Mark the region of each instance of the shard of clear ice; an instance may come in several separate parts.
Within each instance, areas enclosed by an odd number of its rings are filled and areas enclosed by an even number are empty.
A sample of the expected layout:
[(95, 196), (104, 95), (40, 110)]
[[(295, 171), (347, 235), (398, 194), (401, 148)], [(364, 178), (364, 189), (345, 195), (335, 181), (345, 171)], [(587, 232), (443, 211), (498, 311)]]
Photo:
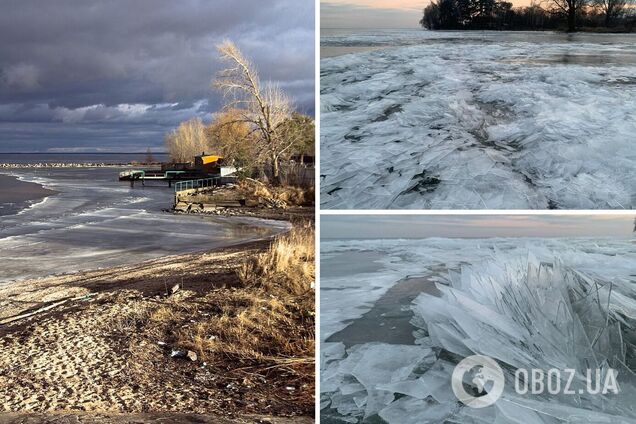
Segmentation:
[[(636, 63), (619, 58), (636, 54), (633, 39), (603, 37), (603, 42), (575, 41), (556, 34), (533, 34), (534, 42), (514, 34), (495, 35), (486, 33), (471, 37), (459, 32), (445, 32), (443, 37), (433, 31), (395, 31), (376, 36), (332, 36), (321, 40), (332, 45), (355, 45), (365, 40), (384, 49), (321, 59), (321, 203), (323, 208), (356, 209), (550, 209), (613, 209), (634, 208), (636, 201), (636, 152), (631, 145), (636, 129)], [(575, 58), (597, 58), (597, 63), (579, 62)]]
[[(580, 247), (576, 256), (564, 249), (558, 254), (540, 241), (533, 241), (532, 253), (520, 254), (515, 250), (496, 250), (483, 260), (472, 261), (436, 280), (438, 294), (421, 293), (412, 304), (413, 320), (419, 344), (412, 346), (400, 345), (364, 344), (345, 349), (343, 345), (334, 345), (332, 359), (327, 366), (329, 379), (323, 382), (322, 398), (324, 410), (333, 409), (356, 422), (417, 423), (521, 423), (525, 424), (554, 423), (636, 423), (636, 377), (634, 373), (636, 366), (636, 290), (634, 276), (633, 248), (627, 241), (622, 257), (611, 254), (607, 258), (615, 264), (604, 272), (606, 264), (593, 252), (594, 248)], [(456, 361), (473, 354), (487, 355), (495, 359), (505, 372), (506, 387), (502, 396), (495, 404), (481, 410), (467, 407), (457, 401), (450, 388), (451, 375)], [(514, 391), (513, 375), (517, 368), (560, 369), (571, 368), (577, 370), (571, 386), (576, 391), (586, 386), (583, 370), (597, 368), (604, 374), (611, 368), (618, 371), (619, 393), (595, 394), (580, 393), (576, 395), (542, 393), (521, 395)], [(617, 252), (619, 247), (597, 246), (598, 251)], [(477, 241), (461, 241), (468, 245)]]

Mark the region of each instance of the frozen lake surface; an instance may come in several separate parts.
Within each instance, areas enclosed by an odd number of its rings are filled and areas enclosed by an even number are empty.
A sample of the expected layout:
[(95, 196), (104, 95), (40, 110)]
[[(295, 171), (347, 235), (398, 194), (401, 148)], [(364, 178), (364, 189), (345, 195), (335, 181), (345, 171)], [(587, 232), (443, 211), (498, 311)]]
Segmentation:
[(321, 48), (328, 53), (321, 61), (321, 199), (322, 208), (365, 209), (403, 208), (467, 209), (619, 209), (636, 207), (636, 149), (632, 148), (636, 129), (636, 35), (479, 32), (436, 32), (407, 30), (403, 31), (332, 31), (321, 37)]
[(66, 168), (62, 169), (35, 169), (3, 172), (25, 181), (37, 183), (57, 193), (43, 200), (21, 203), (21, 209), (0, 216), (0, 284), (12, 281), (78, 271), (135, 263), (164, 256), (205, 250), (270, 236), (289, 228), (287, 223), (254, 219), (233, 219), (218, 217), (175, 215), (162, 211), (172, 206), (173, 189), (163, 186), (142, 186), (138, 184), (132, 189), (128, 183), (118, 181), (118, 168)]
[[(361, 422), (398, 424), (421, 423), (518, 423), (533, 424), (574, 422), (635, 423), (636, 369), (636, 243), (626, 238), (514, 238), (464, 239), (428, 238), (419, 240), (331, 240), (321, 242), (321, 268), (330, 272), (321, 276), (321, 403), (323, 423)], [(577, 370), (576, 391), (581, 387), (583, 370), (610, 367), (618, 371), (619, 395), (519, 395), (513, 389), (512, 375), (517, 368), (559, 369), (572, 368)], [(457, 400), (451, 389), (451, 374), (458, 361), (473, 354), (486, 355), (496, 359), (505, 372), (507, 389), (494, 405), (481, 409), (467, 408)], [(347, 261), (356, 260), (359, 266), (347, 274)]]

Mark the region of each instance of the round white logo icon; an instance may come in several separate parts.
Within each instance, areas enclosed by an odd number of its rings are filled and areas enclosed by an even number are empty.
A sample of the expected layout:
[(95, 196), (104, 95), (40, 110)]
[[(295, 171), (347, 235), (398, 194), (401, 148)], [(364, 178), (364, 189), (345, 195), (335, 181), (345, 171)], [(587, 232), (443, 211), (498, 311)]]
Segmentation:
[[(464, 358), (455, 368), (452, 375), (452, 389), (455, 395), (461, 402), (470, 407), (475, 408), (481, 408), (489, 406), (495, 403), (503, 393), (505, 383), (505, 379), (501, 368), (496, 361), (489, 357), (480, 355), (475, 355)], [(464, 380), (471, 383), (476, 387), (478, 394), (487, 393), (485, 394), (476, 396), (467, 392), (464, 386)]]

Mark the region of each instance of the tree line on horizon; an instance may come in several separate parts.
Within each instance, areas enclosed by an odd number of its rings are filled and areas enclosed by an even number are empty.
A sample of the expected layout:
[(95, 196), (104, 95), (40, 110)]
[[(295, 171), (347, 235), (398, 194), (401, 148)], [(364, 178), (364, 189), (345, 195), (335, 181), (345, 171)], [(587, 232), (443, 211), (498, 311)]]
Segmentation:
[(636, 0), (545, 0), (542, 5), (534, 2), (528, 7), (514, 7), (511, 2), (503, 0), (433, 0), (423, 11), (423, 16), (419, 23), (422, 27), (432, 30), (565, 30), (571, 33), (582, 27), (588, 30), (631, 32), (636, 28)]
[(213, 114), (212, 121), (207, 125), (198, 117), (187, 120), (166, 135), (165, 141), (171, 160), (178, 163), (191, 162), (195, 156), (205, 153), (222, 156), (225, 162), (240, 168), (241, 175), (248, 176), (263, 175), (265, 167), (269, 171), (273, 185), (281, 185), (281, 163), (287, 161), (293, 156), (313, 156), (315, 141), (315, 124), (312, 118), (294, 111), (290, 98), (276, 85), (269, 83), (261, 83), (256, 69), (253, 65), (232, 42), (226, 41), (217, 46), (221, 59), (229, 66), (218, 74), (212, 86), (223, 94), (225, 103), (221, 111)]

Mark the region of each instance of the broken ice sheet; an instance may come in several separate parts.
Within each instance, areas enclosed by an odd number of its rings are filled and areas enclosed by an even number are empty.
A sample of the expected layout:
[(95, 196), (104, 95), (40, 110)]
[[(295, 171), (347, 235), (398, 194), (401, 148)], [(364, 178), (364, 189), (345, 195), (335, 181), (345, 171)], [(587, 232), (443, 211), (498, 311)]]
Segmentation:
[[(347, 357), (337, 364), (329, 365), (322, 375), (321, 391), (325, 392), (331, 389), (334, 381), (340, 382), (335, 397), (331, 395), (331, 407), (342, 413), (342, 411), (355, 411), (355, 415), (359, 415), (366, 418), (378, 413), (380, 409), (392, 402), (394, 398), (394, 393), (378, 388), (380, 384), (406, 380), (425, 357), (432, 354), (431, 350), (418, 346), (396, 345), (377, 343), (370, 343), (362, 345), (355, 346), (347, 350)], [(363, 388), (359, 397), (354, 395), (358, 387)]]
[[(401, 259), (401, 269), (410, 269), (419, 262), (419, 272), (433, 272), (431, 264), (445, 263), (451, 271), (436, 278), (437, 294), (422, 293), (413, 304), (413, 325), (420, 328), (415, 334), (422, 346), (364, 344), (345, 349), (343, 344), (328, 344), (329, 360), (322, 367), (322, 411), (337, 411), (352, 422), (387, 423), (429, 422), (468, 423), (635, 423), (636, 379), (633, 372), (636, 367), (635, 333), (636, 297), (635, 273), (636, 246), (628, 239), (577, 239), (446, 239), (334, 242), (324, 247), (328, 250), (349, 249), (359, 244)], [(512, 377), (516, 367), (548, 369), (570, 367), (578, 370), (571, 387), (575, 390), (586, 387), (582, 370), (598, 367), (604, 374), (610, 366), (618, 371), (619, 394), (591, 395), (542, 394), (521, 396), (515, 392)], [(450, 388), (450, 377), (455, 364), (462, 356), (484, 354), (495, 358), (504, 369), (507, 384), (503, 396), (495, 405), (479, 410), (468, 408), (457, 402)], [(402, 364), (412, 349), (420, 349), (424, 357), (415, 356), (416, 366)]]
[[(635, 207), (636, 151), (632, 147), (632, 135), (636, 133), (636, 60), (636, 48), (632, 40), (624, 37), (602, 37), (603, 43), (590, 39), (569, 39), (558, 34), (531, 34), (536, 43), (515, 34), (484, 34), (473, 38), (459, 32), (445, 32), (443, 38), (433, 31), (393, 31), (376, 36), (336, 35), (320, 40), (336, 46), (362, 41), (390, 47), (376, 51), (321, 59), (321, 203), (323, 208), (370, 209), (404, 208), (463, 209), (618, 209)], [(596, 57), (596, 61), (561, 60), (565, 58)], [(632, 60), (616, 59), (619, 54)]]

